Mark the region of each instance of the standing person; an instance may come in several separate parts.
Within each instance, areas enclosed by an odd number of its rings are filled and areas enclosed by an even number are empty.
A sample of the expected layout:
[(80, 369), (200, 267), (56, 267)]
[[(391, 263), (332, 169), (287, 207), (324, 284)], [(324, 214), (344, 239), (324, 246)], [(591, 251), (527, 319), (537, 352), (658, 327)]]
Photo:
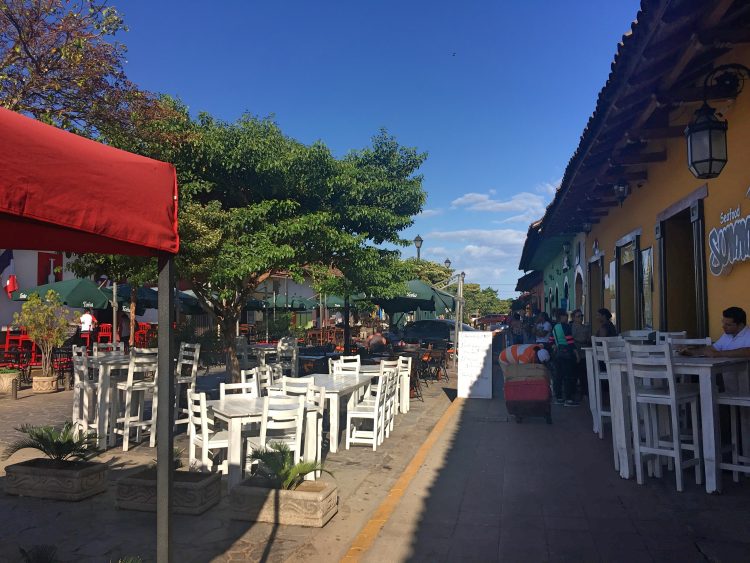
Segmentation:
[(388, 341), (382, 333), (382, 329), (376, 328), (374, 333), (367, 338), (366, 345), (367, 349), (370, 354), (375, 353), (380, 353), (385, 352), (387, 347)]
[(570, 324), (569, 325), (567, 311), (561, 309), (557, 311), (557, 322), (553, 328), (551, 338), (554, 348), (554, 361), (553, 388), (556, 403), (572, 407), (580, 404), (575, 398), (576, 379), (574, 371), (575, 361), (575, 345)]
[(94, 329), (98, 322), (94, 316), (93, 316), (90, 308), (86, 308), (80, 318), (80, 326), (81, 332), (92, 332)]
[[(536, 321), (534, 335), (535, 333), (535, 343), (548, 344), (552, 330), (552, 326), (549, 315), (545, 312), (540, 312)], [(566, 323), (567, 321), (567, 312), (566, 314)]]
[(600, 326), (596, 333), (596, 337), (612, 337), (618, 335), (617, 329), (611, 320), (612, 316), (611, 312), (606, 308), (602, 308), (597, 311)]
[(521, 319), (521, 315), (516, 311), (512, 316), (510, 323), (510, 327), (512, 339), (512, 344), (523, 344), (524, 338), (524, 331), (523, 324)]
[(583, 323), (583, 314), (581, 309), (575, 309), (572, 314), (573, 321), (571, 327), (572, 334), (575, 346), (575, 364), (574, 371), (581, 392), (581, 396), (588, 395), (587, 376), (586, 369), (585, 354), (582, 348), (591, 346), (591, 327)]
[(531, 305), (527, 304), (525, 307), (525, 312), (522, 320), (522, 324), (524, 336), (523, 344), (531, 344), (535, 342), (535, 332), (536, 316), (533, 311)]

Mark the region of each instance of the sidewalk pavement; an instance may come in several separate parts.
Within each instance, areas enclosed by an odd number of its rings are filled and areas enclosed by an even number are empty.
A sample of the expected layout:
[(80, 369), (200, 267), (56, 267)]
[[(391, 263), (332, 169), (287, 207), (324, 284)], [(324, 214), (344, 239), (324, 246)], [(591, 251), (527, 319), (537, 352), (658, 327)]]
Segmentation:
[(613, 466), (610, 435), (601, 440), (591, 431), (591, 417), (587, 408), (553, 407), (553, 425), (546, 424), (543, 419), (525, 418), (521, 425), (508, 416), (502, 398), (502, 376), (497, 372), (494, 381), (494, 400), (465, 400), (436, 443), (393, 514), (362, 561), (514, 561), (525, 562), (550, 561), (628, 561), (750, 561), (750, 479), (743, 478), (735, 485), (729, 473), (724, 473), (724, 492), (720, 495), (707, 495), (686, 470), (686, 492), (676, 493), (673, 474), (667, 471), (662, 479), (648, 479), (645, 485), (620, 479)]

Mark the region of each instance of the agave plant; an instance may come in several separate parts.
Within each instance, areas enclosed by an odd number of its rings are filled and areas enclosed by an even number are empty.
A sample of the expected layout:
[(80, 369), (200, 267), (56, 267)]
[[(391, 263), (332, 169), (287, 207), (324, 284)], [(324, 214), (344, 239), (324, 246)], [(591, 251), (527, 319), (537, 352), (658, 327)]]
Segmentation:
[(267, 448), (254, 449), (250, 456), (250, 460), (259, 462), (255, 473), (268, 479), (280, 488), (287, 490), (295, 490), (302, 482), (307, 474), (317, 471), (322, 471), (332, 476), (332, 473), (324, 469), (321, 463), (313, 462), (304, 462), (294, 463), (294, 454), (284, 442), (270, 442)]
[(26, 436), (17, 440), (9, 445), (4, 452), (4, 460), (19, 450), (29, 448), (41, 451), (49, 458), (57, 461), (76, 460), (87, 460), (96, 456), (100, 451), (96, 445), (97, 441), (94, 433), (80, 433), (72, 421), (67, 421), (61, 429), (57, 429), (51, 426), (38, 426), (24, 425), (16, 430), (25, 434)]

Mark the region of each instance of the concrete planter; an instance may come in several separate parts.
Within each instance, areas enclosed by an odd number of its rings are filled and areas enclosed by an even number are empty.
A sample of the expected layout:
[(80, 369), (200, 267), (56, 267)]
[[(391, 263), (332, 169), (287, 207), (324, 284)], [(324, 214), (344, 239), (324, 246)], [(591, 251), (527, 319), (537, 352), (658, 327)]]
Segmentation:
[(32, 392), (39, 394), (43, 394), (54, 393), (58, 391), (57, 375), (47, 376), (43, 376), (41, 369), (32, 369), (31, 375), (32, 377)]
[[(199, 515), (220, 502), (221, 495), (221, 475), (217, 473), (203, 473), (197, 472), (175, 471), (173, 483), (173, 509), (175, 513)], [(116, 492), (116, 507), (122, 509), (156, 512), (157, 495), (156, 478), (156, 472), (155, 468), (149, 468), (118, 481)]]
[(324, 481), (305, 481), (296, 490), (285, 490), (272, 488), (269, 483), (251, 477), (229, 492), (230, 500), (231, 519), (254, 521), (288, 525), (295, 525), (311, 527), (323, 527), (336, 513), (338, 509), (337, 485)]
[(107, 487), (107, 474), (108, 468), (106, 464), (95, 462), (73, 461), (57, 461), (45, 458), (38, 458), (11, 465), (6, 466), (5, 493), (14, 495), (71, 501), (78, 501), (105, 491)]
[(20, 377), (20, 371), (16, 370), (14, 371), (0, 372), (0, 393), (11, 393), (12, 389), (12, 382), (15, 378), (17, 381)]

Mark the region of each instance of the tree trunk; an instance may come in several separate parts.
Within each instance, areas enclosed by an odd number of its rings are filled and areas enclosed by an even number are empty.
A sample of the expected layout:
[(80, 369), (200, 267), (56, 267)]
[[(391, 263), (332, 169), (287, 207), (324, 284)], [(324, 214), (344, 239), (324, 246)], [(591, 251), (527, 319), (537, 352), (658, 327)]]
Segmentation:
[(236, 383), (240, 382), (240, 368), (237, 353), (237, 340), (235, 334), (236, 323), (239, 317), (238, 315), (225, 315), (220, 321), (220, 326), (223, 340), (226, 352), (226, 367), (227, 371), (230, 375), (232, 382)]
[(131, 284), (130, 307), (130, 326), (129, 343), (129, 347), (133, 347), (135, 343), (134, 338), (136, 327), (136, 317), (137, 295), (137, 287), (135, 284)]

